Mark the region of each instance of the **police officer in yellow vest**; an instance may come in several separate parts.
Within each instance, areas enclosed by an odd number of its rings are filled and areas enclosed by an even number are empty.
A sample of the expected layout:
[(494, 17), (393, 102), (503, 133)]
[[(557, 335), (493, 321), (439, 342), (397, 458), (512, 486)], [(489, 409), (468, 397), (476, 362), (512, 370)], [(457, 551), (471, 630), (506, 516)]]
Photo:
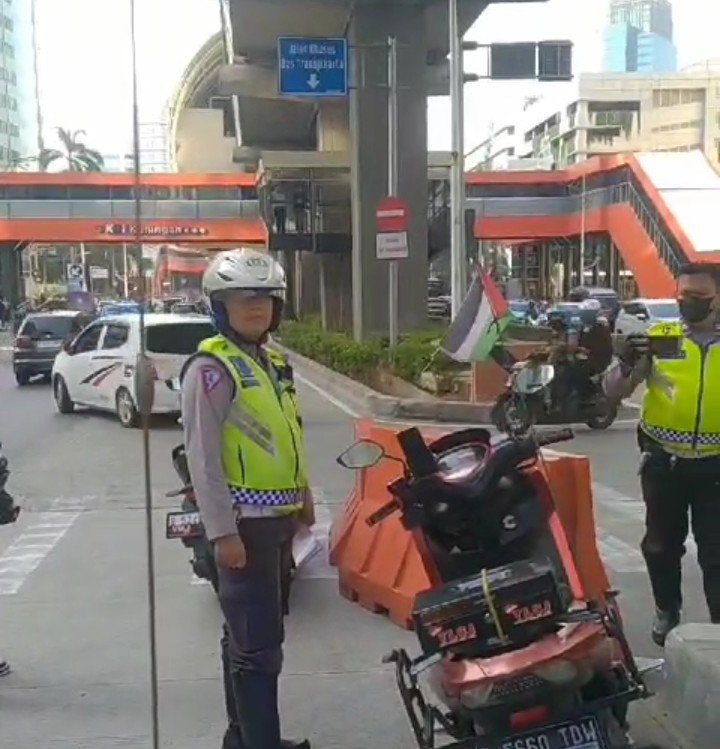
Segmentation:
[(292, 538), (299, 522), (315, 523), (300, 416), (296, 404), (291, 370), (284, 358), (263, 345), (280, 322), (286, 289), (284, 271), (271, 255), (248, 247), (217, 254), (203, 276), (203, 288), (219, 335), (202, 342), (196, 355), (186, 364), (182, 376), (182, 414), (188, 463), (203, 524), (213, 545), (219, 573), (219, 598), (225, 621), (222, 645), (227, 710), (229, 722), (222, 749), (308, 749), (308, 741), (281, 740), (278, 707), (278, 681), (282, 663), (284, 582), (289, 580)]
[(656, 614), (652, 628), (652, 639), (662, 647), (669, 632), (680, 623), (682, 602), (681, 583), (681, 563), (690, 526), (697, 544), (699, 563), (703, 573), (705, 594), (712, 622), (720, 623), (720, 276), (713, 266), (697, 264), (683, 267), (679, 273), (678, 288), (679, 309), (684, 324), (675, 332), (663, 323), (651, 329), (647, 336), (629, 336), (621, 352), (620, 378), (610, 388), (620, 397), (626, 397), (644, 380), (647, 384), (639, 427), (639, 443), (642, 451), (641, 484), (646, 510), (646, 533), (642, 545), (656, 605)]

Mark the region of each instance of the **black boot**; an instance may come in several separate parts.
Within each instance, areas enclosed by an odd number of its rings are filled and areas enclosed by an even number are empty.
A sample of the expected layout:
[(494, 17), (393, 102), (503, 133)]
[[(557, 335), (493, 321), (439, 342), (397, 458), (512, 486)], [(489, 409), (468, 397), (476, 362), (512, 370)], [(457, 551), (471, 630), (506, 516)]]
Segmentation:
[[(245, 749), (239, 727), (235, 726), (230, 726), (226, 731), (223, 741), (222, 749)], [(280, 749), (310, 749), (310, 742), (306, 740), (297, 741), (293, 740), (282, 739), (280, 743)]]
[(280, 723), (278, 711), (278, 676), (253, 672), (233, 673), (233, 682), (239, 721), (243, 740), (242, 749), (311, 749), (308, 740), (280, 740)]
[(666, 639), (670, 632), (680, 624), (680, 610), (664, 611), (657, 609), (652, 628), (652, 638), (656, 645), (660, 647), (664, 647)]

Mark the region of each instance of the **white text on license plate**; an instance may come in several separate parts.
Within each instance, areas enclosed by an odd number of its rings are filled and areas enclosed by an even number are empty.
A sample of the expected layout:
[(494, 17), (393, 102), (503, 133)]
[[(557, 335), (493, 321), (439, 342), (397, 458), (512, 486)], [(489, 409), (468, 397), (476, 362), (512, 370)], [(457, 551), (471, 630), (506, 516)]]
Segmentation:
[(548, 727), (544, 729), (503, 741), (497, 749), (606, 749), (606, 745), (595, 717), (588, 717), (571, 722)]
[(199, 512), (193, 511), (191, 512), (184, 512), (168, 513), (166, 517), (166, 538), (170, 539), (177, 538), (192, 538), (202, 535), (202, 526)]

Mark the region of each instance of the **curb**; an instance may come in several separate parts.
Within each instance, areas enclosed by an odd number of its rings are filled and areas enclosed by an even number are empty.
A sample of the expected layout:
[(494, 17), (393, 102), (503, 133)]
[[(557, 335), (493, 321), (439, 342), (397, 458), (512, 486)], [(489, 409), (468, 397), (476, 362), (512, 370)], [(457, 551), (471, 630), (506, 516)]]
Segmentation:
[[(310, 381), (324, 393), (346, 404), (361, 416), (370, 417), (391, 421), (417, 421), (474, 425), (491, 423), (492, 404), (484, 403), (470, 403), (466, 401), (446, 401), (434, 398), (426, 400), (394, 397), (382, 394), (371, 388), (306, 357), (301, 355), (273, 340), (270, 346), (288, 356), (300, 377)], [(617, 419), (636, 418), (640, 409), (632, 404), (624, 404)]]

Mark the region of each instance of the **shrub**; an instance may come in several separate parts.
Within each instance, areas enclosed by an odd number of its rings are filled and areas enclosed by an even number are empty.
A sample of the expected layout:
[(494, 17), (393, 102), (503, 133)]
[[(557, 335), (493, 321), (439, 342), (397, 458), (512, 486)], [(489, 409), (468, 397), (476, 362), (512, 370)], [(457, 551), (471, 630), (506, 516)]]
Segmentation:
[(283, 322), (277, 337), (286, 347), (352, 378), (371, 385), (378, 371), (385, 370), (409, 382), (416, 383), (424, 370), (430, 369), (439, 375), (462, 370), (464, 365), (456, 363), (439, 351), (442, 330), (438, 328), (410, 333), (403, 336), (394, 348), (390, 348), (387, 338), (375, 338), (359, 344), (347, 333), (324, 331), (316, 321), (298, 322)]

